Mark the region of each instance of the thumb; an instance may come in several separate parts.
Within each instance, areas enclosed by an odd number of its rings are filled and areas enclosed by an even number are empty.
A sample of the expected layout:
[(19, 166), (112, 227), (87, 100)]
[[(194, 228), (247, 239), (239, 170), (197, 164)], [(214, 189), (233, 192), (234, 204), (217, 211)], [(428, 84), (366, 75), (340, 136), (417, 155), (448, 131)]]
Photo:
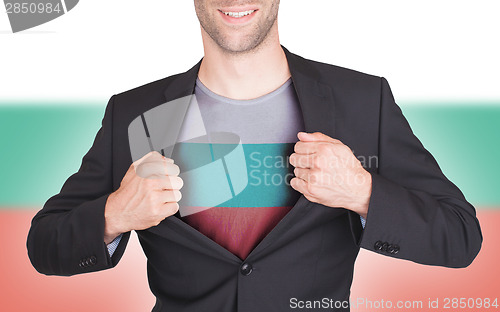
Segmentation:
[(298, 134), (298, 138), (300, 141), (304, 141), (313, 142), (311, 141), (323, 142), (340, 143), (340, 141), (324, 134), (320, 132), (309, 133), (303, 132), (299, 132)]
[(135, 161), (133, 163), (134, 166), (137, 166), (144, 162), (147, 159), (151, 157), (155, 157), (157, 153), (158, 155), (159, 153), (155, 151), (151, 151), (149, 152), (141, 157), (142, 158), (138, 159)]

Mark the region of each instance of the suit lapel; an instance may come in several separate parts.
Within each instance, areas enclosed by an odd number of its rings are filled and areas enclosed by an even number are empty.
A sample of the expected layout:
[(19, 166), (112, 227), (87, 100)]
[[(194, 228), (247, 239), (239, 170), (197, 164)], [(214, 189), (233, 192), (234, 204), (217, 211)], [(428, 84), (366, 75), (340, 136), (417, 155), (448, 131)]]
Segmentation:
[(189, 70), (187, 72), (177, 75), (171, 83), (167, 87), (164, 92), (165, 98), (165, 102), (169, 102), (188, 95), (194, 94), (194, 91), (196, 80), (202, 60), (201, 60)]
[(335, 102), (331, 88), (327, 85), (321, 82), (321, 74), (311, 67), (309, 62), (301, 57), (291, 53), (283, 47), (287, 58), (292, 77), (293, 84), (298, 97), (303, 116), (305, 128), (306, 132), (313, 132), (318, 131), (334, 137), (335, 121)]
[[(282, 47), (286, 55), (294, 87), (298, 97), (306, 131), (311, 132), (319, 131), (333, 137), (335, 128), (335, 105), (332, 89), (327, 85), (322, 83), (320, 74), (311, 67), (309, 61), (289, 52), (286, 48)], [(252, 251), (247, 258), (253, 257), (268, 247), (294, 224), (294, 220), (300, 219), (311, 207), (311, 203), (302, 195), (290, 211)], [(165, 101), (168, 102), (194, 93), (195, 83), (201, 63), (201, 59), (196, 65), (186, 72), (177, 76), (165, 90)], [(181, 220), (179, 214), (175, 215), (164, 220), (180, 230), (184, 229), (187, 233), (196, 243), (212, 249), (225, 258), (232, 261), (241, 261), (236, 256)], [(161, 235), (161, 227), (156, 227), (155, 232)], [(178, 134), (181, 129), (167, 129), (170, 131), (174, 131)]]

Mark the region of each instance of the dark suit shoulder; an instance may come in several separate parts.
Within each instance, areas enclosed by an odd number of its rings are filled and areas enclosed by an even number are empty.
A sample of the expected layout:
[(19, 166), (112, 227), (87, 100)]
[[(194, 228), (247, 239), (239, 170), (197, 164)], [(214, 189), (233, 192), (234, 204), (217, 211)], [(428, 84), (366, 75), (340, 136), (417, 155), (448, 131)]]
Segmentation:
[(339, 66), (307, 59), (294, 54), (293, 61), (298, 71), (309, 77), (314, 77), (313, 79), (324, 85), (328, 86), (332, 91), (336, 100), (338, 110), (350, 108), (354, 111), (366, 110), (371, 107), (373, 114), (379, 110), (382, 82), (382, 77), (369, 74)]
[[(188, 95), (189, 91), (186, 91), (192, 83), (194, 87), (194, 80), (190, 81), (190, 79), (186, 82), (186, 73), (180, 73), (158, 80), (140, 86), (120, 93), (114, 96), (114, 112), (115, 120), (120, 120), (120, 123), (128, 125), (132, 120), (147, 111), (153, 108), (172, 100), (183, 96)], [(173, 98), (166, 97), (167, 93), (168, 89), (168, 95)]]
[(125, 115), (122, 115), (126, 120), (137, 116), (152, 108), (170, 101), (192, 94), (194, 87), (196, 78), (201, 61), (200, 61), (186, 72), (173, 75), (163, 78), (115, 95), (115, 106), (120, 111), (124, 112)]
[(154, 100), (163, 99), (165, 89), (170, 85), (173, 80), (181, 74), (176, 74), (151, 82), (145, 84), (123, 92), (116, 94), (115, 96), (118, 100), (119, 103), (121, 99), (126, 99), (127, 102), (137, 100), (143, 101), (149, 99)]
[(301, 69), (303, 71), (315, 73), (322, 81), (333, 82), (337, 83), (342, 82), (348, 84), (357, 84), (362, 86), (368, 84), (377, 84), (380, 88), (380, 81), (381, 77), (374, 75), (351, 69), (335, 65), (308, 59), (294, 54), (294, 57), (302, 64)]

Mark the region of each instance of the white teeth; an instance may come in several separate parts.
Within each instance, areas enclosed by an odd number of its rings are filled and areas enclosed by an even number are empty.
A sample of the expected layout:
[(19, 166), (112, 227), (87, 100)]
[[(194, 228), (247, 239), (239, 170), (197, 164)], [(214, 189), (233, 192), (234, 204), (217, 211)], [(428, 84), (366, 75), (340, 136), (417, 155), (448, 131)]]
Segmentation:
[(236, 18), (240, 18), (251, 14), (256, 11), (254, 10), (247, 10), (249, 11), (237, 12), (223, 12), (225, 15), (230, 16)]

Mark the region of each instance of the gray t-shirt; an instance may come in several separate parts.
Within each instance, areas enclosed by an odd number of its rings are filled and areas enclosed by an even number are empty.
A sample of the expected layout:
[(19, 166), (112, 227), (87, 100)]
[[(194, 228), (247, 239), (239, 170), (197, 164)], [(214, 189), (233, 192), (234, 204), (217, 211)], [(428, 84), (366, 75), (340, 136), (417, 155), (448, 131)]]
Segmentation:
[(304, 130), (302, 116), (298, 100), (290, 78), (281, 86), (272, 92), (255, 99), (247, 100), (234, 100), (213, 93), (197, 79), (195, 91), (205, 127), (209, 132), (224, 131), (233, 132), (241, 138), (243, 144), (254, 144), (258, 143), (269, 144), (293, 143), (297, 142), (297, 133)]

